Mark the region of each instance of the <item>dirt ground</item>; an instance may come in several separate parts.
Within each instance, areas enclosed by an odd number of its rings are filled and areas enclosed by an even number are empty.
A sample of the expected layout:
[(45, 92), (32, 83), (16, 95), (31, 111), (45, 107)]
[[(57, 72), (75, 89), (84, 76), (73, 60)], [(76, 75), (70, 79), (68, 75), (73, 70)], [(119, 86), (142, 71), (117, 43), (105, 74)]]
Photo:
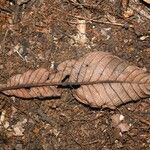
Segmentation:
[[(87, 53), (93, 51), (105, 51), (110, 52), (131, 63), (150, 71), (150, 13), (149, 4), (140, 0), (130, 0), (126, 5), (127, 0), (45, 0), (0, 0), (0, 83), (6, 83), (7, 79), (15, 74), (24, 72), (29, 69), (43, 67), (49, 69), (54, 66), (65, 60), (73, 58), (77, 59)], [(72, 96), (70, 92), (66, 90), (61, 99), (50, 99), (42, 100), (36, 99), (24, 100), (14, 97), (10, 97), (0, 94), (0, 150), (120, 150), (150, 150), (150, 103), (149, 99), (144, 99), (137, 102), (123, 105), (114, 110), (105, 109), (105, 110), (91, 108), (80, 103)], [(125, 124), (130, 127), (126, 132), (121, 132), (118, 128), (113, 126), (112, 121), (112, 117), (115, 113), (124, 117)], [(82, 20), (85, 29), (83, 38), (79, 36), (80, 30), (80, 24)]]

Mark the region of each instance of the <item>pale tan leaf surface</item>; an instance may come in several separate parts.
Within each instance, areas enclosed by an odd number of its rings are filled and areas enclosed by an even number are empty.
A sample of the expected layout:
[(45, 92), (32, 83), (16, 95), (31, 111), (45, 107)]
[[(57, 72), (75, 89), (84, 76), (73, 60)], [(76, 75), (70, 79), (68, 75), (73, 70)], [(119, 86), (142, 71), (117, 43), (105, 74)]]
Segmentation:
[[(41, 84), (50, 82), (50, 76), (52, 72), (47, 70), (43, 68), (39, 68), (41, 69), (34, 70), (36, 71), (30, 70), (22, 74), (20, 74), (16, 75), (9, 79), (7, 83), (7, 87), (12, 87), (12, 89), (14, 90), (7, 90), (2, 92), (6, 94), (6, 95), (10, 95), (19, 97), (24, 98), (32, 98), (37, 97), (41, 98), (48, 97), (55, 97), (60, 96), (60, 94), (57, 88), (53, 86), (40, 86), (39, 88), (38, 84)], [(17, 87), (17, 86), (21, 87), (17, 89), (13, 89), (13, 87)], [(55, 80), (57, 80), (56, 77), (55, 75)], [(35, 87), (32, 86), (35, 85)]]
[(81, 86), (78, 88), (73, 90), (73, 94), (77, 100), (78, 100), (83, 103), (87, 104), (93, 107), (104, 107), (102, 108), (108, 107), (112, 109), (121, 104), (126, 103), (133, 100), (138, 100), (142, 98), (145, 98), (150, 96), (150, 75), (140, 68), (133, 66), (130, 65), (121, 59), (109, 53), (103, 52), (93, 52), (86, 55), (82, 58), (75, 62), (71, 70), (67, 68), (68, 64), (64, 64), (64, 72), (68, 72), (70, 73), (69, 82), (72, 83), (79, 83)]
[(120, 105), (131, 101), (135, 101), (144, 98), (150, 97), (150, 75), (140, 68), (129, 64), (123, 60), (115, 56), (105, 52), (93, 52), (89, 53), (83, 57), (78, 60), (69, 60), (65, 61), (58, 65), (56, 72), (52, 70), (48, 71), (45, 69), (41, 68), (34, 71), (30, 70), (22, 74), (15, 75), (15, 76), (8, 80), (6, 87), (0, 89), (0, 91), (8, 95), (13, 95), (18, 97), (27, 98), (31, 98), (36, 97), (40, 98), (60, 96), (60, 88), (65, 87), (71, 87), (74, 97), (81, 102), (88, 105), (92, 107), (100, 107), (104, 108), (107, 107), (113, 109)]

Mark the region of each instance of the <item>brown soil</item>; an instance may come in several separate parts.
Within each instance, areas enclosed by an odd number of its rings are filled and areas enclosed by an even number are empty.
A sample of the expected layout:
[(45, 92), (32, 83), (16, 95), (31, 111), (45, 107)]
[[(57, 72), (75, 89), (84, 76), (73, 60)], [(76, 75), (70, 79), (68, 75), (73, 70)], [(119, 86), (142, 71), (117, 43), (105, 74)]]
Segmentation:
[[(49, 69), (54, 62), (56, 65), (65, 60), (73, 58), (77, 59), (87, 53), (93, 51), (108, 51), (144, 69), (150, 70), (150, 15), (149, 5), (140, 1), (130, 0), (127, 7), (132, 15), (128, 13), (130, 17), (123, 17), (125, 9), (122, 5), (120, 0), (116, 1), (112, 0), (59, 0), (0, 0), (0, 83), (6, 83), (7, 79), (15, 74), (24, 72), (32, 68), (44, 67)], [(0, 94), (0, 150), (91, 150), (146, 150), (150, 149), (150, 103), (149, 99), (141, 100), (135, 103), (130, 103), (119, 107), (115, 110), (104, 109), (104, 110), (91, 108), (77, 102), (66, 89), (61, 99), (55, 99), (37, 100), (39, 99), (23, 100), (18, 98), (10, 97)], [(122, 133), (112, 126), (111, 116), (114, 114), (122, 114), (125, 118), (126, 123), (131, 126), (128, 131)], [(77, 21), (79, 17), (86, 19), (86, 35), (87, 39), (86, 43), (82, 44), (74, 37), (78, 35), (77, 26)]]

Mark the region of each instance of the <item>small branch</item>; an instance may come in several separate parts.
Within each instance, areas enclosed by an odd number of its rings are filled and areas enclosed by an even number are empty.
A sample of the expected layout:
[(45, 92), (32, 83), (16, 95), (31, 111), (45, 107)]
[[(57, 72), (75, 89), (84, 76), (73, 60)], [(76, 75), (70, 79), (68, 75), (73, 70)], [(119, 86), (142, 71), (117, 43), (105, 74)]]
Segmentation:
[(132, 10), (136, 12), (140, 15), (150, 20), (150, 13), (148, 11), (144, 11), (141, 7), (129, 6)]
[(144, 124), (149, 126), (150, 128), (150, 122), (142, 117), (136, 115), (132, 113), (131, 116), (132, 114), (134, 118), (135, 118), (142, 123), (144, 123)]
[(74, 16), (75, 18), (82, 19), (86, 20), (87, 23), (95, 22), (96, 23), (106, 24), (110, 25), (119, 26), (127, 28), (130, 27), (128, 28), (133, 28), (133, 25), (127, 24), (118, 23), (114, 22), (110, 22), (104, 21), (106, 22), (102, 21), (93, 19), (86, 19), (82, 17), (78, 16)]
[(0, 44), (0, 49), (2, 53), (3, 57), (4, 60), (5, 56), (4, 58), (5, 52), (5, 41), (9, 31), (9, 30), (8, 28), (5, 32), (4, 36)]
[(0, 12), (4, 12), (7, 13), (12, 14), (12, 11), (6, 8), (1, 8), (0, 6)]
[(100, 1), (95, 5), (91, 5), (83, 3), (74, 2), (73, 0), (68, 0), (70, 3), (76, 7), (78, 7), (83, 8), (83, 7), (87, 9), (92, 9), (99, 10), (101, 9), (97, 6), (102, 2), (102, 0)]
[(16, 4), (16, 7), (14, 13), (13, 22), (14, 24), (19, 22), (21, 19), (22, 11), (21, 13), (22, 7), (22, 5), (20, 5)]
[(9, 29), (7, 29), (4, 36), (2, 41), (1, 42), (1, 46), (2, 48), (5, 42), (5, 40), (8, 34)]

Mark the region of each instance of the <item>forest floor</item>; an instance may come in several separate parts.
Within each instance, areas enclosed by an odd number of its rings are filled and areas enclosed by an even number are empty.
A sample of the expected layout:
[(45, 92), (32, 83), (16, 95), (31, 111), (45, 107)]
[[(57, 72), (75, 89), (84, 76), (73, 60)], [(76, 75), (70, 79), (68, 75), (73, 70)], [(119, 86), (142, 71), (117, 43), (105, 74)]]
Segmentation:
[[(149, 5), (141, 0), (111, 0), (21, 0), (0, 0), (0, 84), (6, 83), (8, 78), (18, 73), (22, 73), (30, 69), (35, 69), (40, 67), (44, 67), (48, 69), (68, 59), (77, 59), (89, 52), (96, 51), (106, 51), (118, 56), (123, 59), (144, 69), (150, 72), (150, 12)], [(0, 94), (0, 150), (120, 150), (150, 150), (150, 103), (149, 99), (144, 99), (137, 102), (123, 105), (114, 110), (106, 109), (104, 110), (91, 108), (80, 103), (72, 96), (70, 92), (66, 90), (61, 99), (47, 99), (43, 100), (35, 99), (25, 100)], [(126, 132), (121, 132), (118, 128), (113, 126), (112, 116), (118, 114), (124, 121), (129, 128)], [(84, 36), (80, 35), (82, 31)]]

